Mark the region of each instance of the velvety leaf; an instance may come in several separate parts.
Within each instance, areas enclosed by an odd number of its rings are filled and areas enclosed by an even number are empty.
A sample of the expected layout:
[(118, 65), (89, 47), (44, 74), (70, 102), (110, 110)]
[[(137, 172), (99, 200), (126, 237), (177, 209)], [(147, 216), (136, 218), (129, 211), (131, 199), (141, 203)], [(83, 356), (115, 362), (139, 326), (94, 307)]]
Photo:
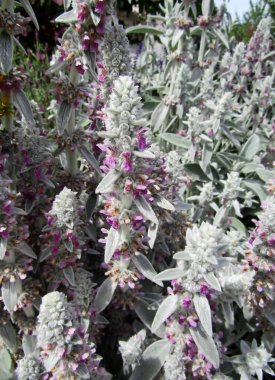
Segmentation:
[(111, 191), (115, 182), (120, 178), (121, 174), (118, 172), (114, 170), (110, 170), (107, 175), (103, 177), (103, 178), (97, 187), (95, 191), (96, 194), (100, 193), (104, 193), (109, 192)]
[(14, 104), (17, 109), (20, 113), (25, 119), (31, 128), (32, 127), (36, 124), (35, 123), (31, 106), (24, 92), (21, 89), (16, 91), (13, 94)]
[(90, 12), (91, 16), (91, 17), (95, 26), (98, 26), (99, 22), (100, 24), (101, 17), (102, 16), (98, 15), (92, 11)]
[(137, 269), (144, 275), (144, 277), (149, 279), (157, 284), (161, 286), (163, 286), (163, 284), (162, 282), (155, 279), (155, 277), (157, 274), (153, 266), (146, 256), (140, 253), (132, 258), (132, 260)]
[(258, 135), (254, 134), (247, 140), (247, 141), (243, 146), (240, 152), (240, 156), (246, 159), (247, 160), (252, 160), (253, 158), (257, 153), (259, 149), (260, 145), (260, 139)]
[(111, 278), (107, 277), (101, 285), (98, 290), (95, 299), (95, 306), (98, 312), (99, 313), (103, 311), (109, 304), (111, 302), (112, 298), (117, 286), (117, 282), (114, 282)]
[(86, 205), (86, 214), (87, 220), (90, 220), (94, 212), (95, 208), (97, 204), (98, 196), (93, 193), (91, 194), (90, 194), (87, 200)]
[(118, 246), (120, 239), (120, 231), (115, 229), (111, 227), (108, 234), (105, 247), (105, 254), (104, 259), (107, 264), (111, 259), (114, 253)]
[(173, 133), (160, 133), (159, 137), (164, 140), (176, 146), (181, 147), (187, 149), (190, 147), (191, 143), (190, 141), (185, 138), (181, 136), (179, 136)]
[(53, 74), (54, 73), (64, 68), (68, 63), (67, 61), (59, 61), (57, 62), (48, 68), (48, 70), (44, 73), (47, 75)]
[(57, 112), (57, 128), (60, 135), (62, 135), (67, 126), (69, 122), (70, 117), (73, 107), (73, 105), (64, 100), (60, 105)]
[(187, 260), (188, 262), (189, 258), (185, 251), (180, 251), (176, 253), (173, 257), (174, 259), (179, 260)]
[(211, 272), (203, 275), (204, 278), (206, 282), (210, 285), (212, 289), (214, 289), (218, 291), (221, 291), (221, 287), (219, 281), (215, 275)]
[(159, 195), (156, 198), (156, 199), (155, 203), (160, 207), (167, 210), (171, 211), (175, 211), (175, 207), (166, 199), (163, 197)]
[(62, 269), (63, 274), (64, 276), (71, 286), (75, 286), (75, 276), (74, 271), (72, 267), (73, 266), (69, 266), (67, 267)]
[(68, 23), (68, 24), (77, 22), (77, 14), (75, 10), (74, 9), (69, 11), (68, 11), (62, 14), (55, 19), (56, 22), (61, 23)]
[(148, 347), (146, 349), (143, 353), (140, 361), (136, 367), (129, 380), (153, 380), (158, 373), (165, 362), (172, 348), (171, 343), (167, 339), (163, 339), (153, 343)]
[(18, 298), (22, 291), (22, 285), (21, 280), (17, 280), (14, 282), (6, 282), (2, 284), (2, 295), (3, 301), (7, 310), (10, 312), (8, 313), (13, 313), (13, 312), (18, 300)]
[(227, 36), (222, 33), (221, 30), (214, 28), (212, 30), (215, 35), (217, 36), (227, 49), (231, 49), (230, 48)]
[(0, 324), (0, 337), (4, 344), (8, 349), (10, 352), (15, 353), (17, 349), (17, 342), (16, 333), (14, 328), (10, 321), (8, 321), (8, 322), (4, 324)]
[(12, 36), (5, 31), (0, 32), (0, 65), (2, 69), (3, 73), (8, 74), (12, 67), (13, 55), (13, 40)]
[(79, 149), (81, 153), (85, 159), (88, 163), (90, 165), (94, 168), (96, 172), (100, 175), (102, 174), (100, 167), (96, 159), (90, 149), (89, 149), (84, 145), (82, 145)]
[(151, 117), (151, 125), (153, 129), (154, 132), (156, 132), (160, 130), (161, 126), (164, 122), (168, 114), (169, 110), (169, 106), (164, 104), (162, 101), (155, 109)]
[(163, 34), (163, 31), (158, 28), (150, 26), (144, 25), (136, 25), (131, 27), (130, 27), (126, 29), (126, 33), (129, 34), (138, 33), (145, 34), (149, 34), (158, 35), (156, 36)]
[(1, 237), (0, 238), (0, 260), (4, 260), (3, 259), (5, 256), (6, 251), (7, 247), (8, 240)]
[(211, 11), (210, 13), (211, 9), (211, 4), (213, 0), (203, 0), (202, 3), (202, 12), (203, 16), (207, 18), (209, 15), (210, 17)]
[(213, 331), (212, 330), (212, 326), (211, 311), (209, 303), (207, 299), (204, 295), (195, 294), (193, 298), (193, 300), (196, 312), (202, 325), (204, 329), (208, 335), (212, 336)]
[(213, 224), (217, 226), (220, 226), (226, 223), (228, 217), (229, 211), (227, 207), (222, 206), (218, 211), (215, 216)]
[(176, 295), (168, 295), (170, 296), (166, 297), (160, 305), (155, 316), (154, 320), (152, 324), (152, 332), (155, 332), (167, 319), (168, 318), (174, 313), (178, 306), (178, 296)]
[(37, 342), (36, 335), (23, 335), (22, 342), (23, 350), (25, 355), (27, 355), (32, 353), (35, 351)]
[(260, 168), (255, 170), (257, 171), (256, 172), (260, 179), (266, 183), (270, 180), (274, 178), (274, 172), (273, 174), (271, 170), (268, 170)]
[(33, 259), (37, 259), (37, 256), (29, 245), (25, 242), (21, 242), (17, 247), (16, 245), (16, 249), (27, 256), (33, 258)]
[(145, 218), (146, 219), (152, 221), (153, 223), (158, 224), (158, 219), (153, 210), (151, 206), (143, 196), (139, 196), (138, 198), (134, 200), (136, 206), (141, 213)]
[(14, 379), (13, 372), (13, 362), (10, 354), (6, 348), (5, 347), (1, 347), (0, 350), (0, 361), (1, 365), (0, 370), (0, 379), (3, 380), (10, 380)]
[(150, 248), (153, 249), (157, 236), (158, 231), (159, 223), (150, 223), (149, 226), (148, 231), (149, 243), (148, 243)]
[(180, 277), (184, 276), (184, 270), (179, 268), (170, 268), (172, 269), (167, 269), (160, 273), (155, 276), (155, 280), (166, 281), (170, 281), (174, 279), (180, 278)]
[(201, 167), (198, 163), (188, 163), (190, 164), (185, 164), (184, 167), (188, 175), (196, 180), (203, 181), (208, 181), (209, 179)]
[(133, 154), (138, 157), (148, 159), (155, 159), (155, 155), (151, 152), (149, 150), (145, 150), (143, 151), (133, 151)]
[(244, 185), (246, 187), (256, 194), (260, 199), (262, 201), (267, 197), (267, 193), (263, 186), (264, 185), (260, 182), (255, 180), (243, 180), (242, 182)]
[(214, 367), (214, 368), (218, 369), (220, 364), (219, 358), (219, 354), (213, 338), (206, 334), (206, 333), (200, 326), (198, 327), (193, 329), (191, 327), (190, 332), (194, 341), (196, 344), (200, 353), (201, 353), (205, 356), (207, 360), (211, 362)]
[(24, 8), (26, 12), (29, 16), (37, 29), (38, 31), (39, 29), (39, 25), (37, 19), (30, 3), (28, 0), (20, 0), (20, 2)]
[(13, 36), (13, 40), (17, 47), (20, 49), (23, 54), (27, 55), (27, 53), (25, 49), (19, 41), (15, 36)]
[(72, 0), (63, 0), (64, 8), (66, 10), (68, 10), (70, 8)]

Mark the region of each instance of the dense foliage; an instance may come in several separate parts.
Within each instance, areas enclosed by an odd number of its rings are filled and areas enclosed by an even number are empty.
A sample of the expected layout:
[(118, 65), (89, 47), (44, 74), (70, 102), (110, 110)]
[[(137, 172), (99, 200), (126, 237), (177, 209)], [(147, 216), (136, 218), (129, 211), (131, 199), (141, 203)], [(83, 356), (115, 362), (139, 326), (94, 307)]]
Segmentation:
[[(37, 54), (25, 50), (17, 37), (26, 34), (31, 24), (39, 28), (35, 14), (28, 0), (0, 0), (0, 183), (1, 187), (0, 242), (0, 380), (39, 380), (122, 379), (139, 380), (267, 379), (273, 377), (274, 327), (275, 182), (274, 167), (274, 55), (271, 17), (263, 17), (247, 43), (232, 38), (232, 24), (224, 6), (216, 9), (212, 0), (165, 0), (155, 13), (148, 14), (146, 24), (136, 25), (125, 30), (117, 18), (115, 2), (111, 0), (64, 0), (64, 12), (54, 20), (65, 28), (49, 61), (46, 47), (37, 41)], [(131, 47), (127, 35), (142, 35), (142, 43)], [(20, 59), (19, 50), (28, 55), (24, 63)]]

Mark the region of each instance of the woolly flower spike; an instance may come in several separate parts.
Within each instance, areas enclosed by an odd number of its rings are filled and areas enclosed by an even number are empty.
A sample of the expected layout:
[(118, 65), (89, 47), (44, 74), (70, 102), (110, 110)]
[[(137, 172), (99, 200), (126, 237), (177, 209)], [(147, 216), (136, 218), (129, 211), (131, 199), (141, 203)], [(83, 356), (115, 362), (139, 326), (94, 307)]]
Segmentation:
[(126, 75), (130, 73), (131, 67), (131, 61), (129, 55), (130, 53), (129, 42), (125, 32), (124, 28), (116, 22), (115, 22), (113, 26), (109, 26), (105, 35), (103, 46), (103, 59), (104, 67), (106, 74), (107, 84), (110, 84), (121, 75)]
[(70, 336), (66, 337), (65, 333), (65, 328), (72, 324), (67, 322), (71, 320), (70, 319), (67, 308), (67, 302), (66, 298), (64, 294), (56, 291), (56, 292), (49, 293), (43, 297), (38, 318), (38, 332), (37, 334), (38, 346), (42, 348), (47, 348), (48, 345), (58, 346), (61, 347), (70, 340)]
[(146, 336), (146, 331), (147, 330), (143, 329), (133, 336), (127, 341), (119, 341), (119, 350), (122, 356), (124, 373), (127, 374), (130, 372), (130, 368), (132, 371), (138, 363), (142, 353), (144, 347), (144, 343)]
[(41, 371), (41, 365), (33, 354), (29, 354), (22, 359), (17, 362), (18, 366), (16, 371), (18, 376), (18, 380), (37, 380)]
[(257, 375), (258, 380), (262, 380), (263, 376), (263, 371), (271, 375), (275, 375), (274, 374), (273, 370), (269, 367), (268, 362), (274, 362), (274, 359), (271, 358), (271, 354), (267, 352), (265, 348), (262, 343), (258, 348), (255, 338), (252, 343), (251, 348), (245, 341), (241, 341), (241, 347), (242, 355), (239, 355), (232, 358), (232, 362), (241, 363), (234, 365), (235, 369), (241, 376), (241, 380), (250, 380), (252, 376)]
[(241, 268), (228, 263), (227, 265), (223, 267), (221, 271), (218, 272), (219, 281), (223, 291), (222, 298), (227, 302), (232, 301), (236, 301), (240, 303), (241, 299), (240, 298), (247, 294), (252, 283), (254, 274), (253, 271), (245, 271)]
[(128, 148), (130, 148), (129, 144), (130, 134), (146, 123), (145, 120), (140, 120), (142, 103), (141, 104), (141, 99), (138, 95), (138, 87), (134, 85), (132, 78), (128, 76), (120, 76), (114, 83), (114, 90), (110, 97), (110, 104), (106, 111), (106, 129), (112, 133), (117, 138), (122, 138), (121, 143), (121, 147)]
[(186, 380), (186, 376), (185, 373), (186, 371), (182, 345), (176, 345), (172, 354), (170, 354), (165, 362), (164, 367), (165, 376), (164, 379), (167, 380)]
[(229, 243), (225, 235), (222, 230), (204, 221), (199, 228), (195, 226), (191, 229), (187, 229), (186, 240), (186, 247), (184, 253), (187, 260), (192, 262), (191, 263), (190, 267), (191, 273), (194, 269), (193, 276), (198, 272), (205, 272), (209, 271), (218, 264), (218, 259), (228, 248)]
[(76, 217), (77, 201), (76, 194), (78, 193), (72, 191), (66, 187), (55, 197), (52, 208), (49, 213), (51, 215), (56, 217), (55, 223), (58, 228), (66, 227), (73, 228), (75, 221)]

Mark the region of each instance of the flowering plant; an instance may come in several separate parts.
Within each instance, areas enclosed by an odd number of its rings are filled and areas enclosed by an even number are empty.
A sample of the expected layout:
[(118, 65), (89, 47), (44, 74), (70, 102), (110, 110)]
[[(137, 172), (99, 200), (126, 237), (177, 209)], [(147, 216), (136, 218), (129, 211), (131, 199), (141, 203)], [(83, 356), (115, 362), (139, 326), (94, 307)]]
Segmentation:
[[(267, 374), (274, 376), (274, 244), (274, 119), (272, 108), (274, 101), (274, 68), (272, 47), (271, 18), (263, 18), (248, 44), (229, 38), (232, 24), (225, 7), (215, 8), (213, 0), (203, 0), (201, 8), (196, 1), (165, 0), (157, 15), (148, 15), (147, 24), (136, 25), (125, 30), (118, 20), (115, 1), (109, 0), (63, 0), (64, 11), (55, 21), (68, 26), (54, 51), (47, 73), (55, 99), (41, 108), (32, 98), (29, 102), (23, 88), (28, 74), (14, 64), (14, 49), (22, 48), (18, 35), (27, 33), (27, 26), (31, 21), (38, 29), (38, 23), (28, 0), (11, 1), (0, 0), (0, 207), (0, 380), (39, 380), (123, 379), (140, 380), (264, 379)], [(133, 33), (144, 35), (143, 43), (134, 48), (127, 38)]]

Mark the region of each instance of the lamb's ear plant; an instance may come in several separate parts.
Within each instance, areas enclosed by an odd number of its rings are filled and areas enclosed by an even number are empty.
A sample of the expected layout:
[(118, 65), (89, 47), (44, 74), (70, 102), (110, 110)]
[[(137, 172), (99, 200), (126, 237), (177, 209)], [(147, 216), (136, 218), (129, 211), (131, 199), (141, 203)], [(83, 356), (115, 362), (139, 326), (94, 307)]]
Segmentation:
[[(28, 101), (23, 91), (26, 73), (13, 65), (14, 49), (23, 49), (17, 37), (32, 20), (37, 28), (37, 21), (28, 0), (12, 1), (0, 0), (0, 129), (0, 286), (0, 380), (72, 380), (117, 378), (135, 380), (229, 380), (261, 380), (266, 375), (274, 376), (272, 353), (274, 349), (274, 147), (274, 68), (270, 17), (263, 19), (247, 44), (229, 38), (231, 21), (224, 7), (215, 8), (212, 0), (202, 2), (165, 0), (158, 14), (147, 16), (147, 25), (136, 25), (125, 31), (116, 14), (114, 1), (105, 0), (64, 0), (64, 12), (55, 20), (68, 26), (58, 44), (47, 73), (51, 77), (57, 100), (46, 106), (52, 118), (48, 120), (33, 99)], [(133, 50), (126, 34), (143, 33), (143, 42)], [(21, 16), (23, 8), (29, 17)]]

